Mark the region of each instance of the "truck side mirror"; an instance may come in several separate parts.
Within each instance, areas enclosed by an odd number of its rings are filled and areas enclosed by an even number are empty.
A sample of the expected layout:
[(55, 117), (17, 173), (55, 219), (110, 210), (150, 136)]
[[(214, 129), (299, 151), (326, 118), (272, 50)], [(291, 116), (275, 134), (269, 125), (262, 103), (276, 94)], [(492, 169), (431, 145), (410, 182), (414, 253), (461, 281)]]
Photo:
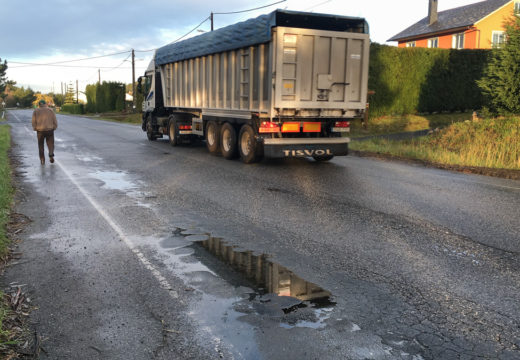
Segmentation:
[(140, 93), (142, 92), (142, 77), (139, 77), (138, 79), (137, 88), (137, 92)]

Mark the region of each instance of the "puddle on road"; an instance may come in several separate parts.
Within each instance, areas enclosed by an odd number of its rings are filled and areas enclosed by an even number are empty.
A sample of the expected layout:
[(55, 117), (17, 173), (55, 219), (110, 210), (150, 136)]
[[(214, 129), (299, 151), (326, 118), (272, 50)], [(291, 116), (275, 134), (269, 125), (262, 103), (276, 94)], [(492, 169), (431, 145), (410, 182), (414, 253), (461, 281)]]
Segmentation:
[(103, 160), (102, 158), (95, 156), (88, 156), (84, 155), (82, 156), (77, 156), (78, 160), (85, 162), (92, 162), (96, 161), (98, 162)]
[(103, 187), (108, 189), (124, 191), (131, 190), (136, 188), (136, 184), (126, 179), (127, 175), (125, 172), (107, 171), (103, 171), (99, 170), (94, 172), (90, 173), (90, 175), (99, 180), (103, 181), (104, 183)]
[[(245, 321), (256, 323), (258, 318), (270, 319), (283, 328), (290, 329), (296, 327), (319, 329), (326, 327), (326, 321), (331, 315), (335, 304), (332, 300), (332, 294), (319, 286), (303, 279), (285, 267), (270, 260), (268, 255), (241, 249), (226, 243), (223, 239), (214, 237), (200, 231), (178, 229), (173, 233), (178, 237), (191, 242), (194, 253), (186, 252), (186, 254), (194, 257), (202, 263), (215, 262), (207, 258), (209, 254), (218, 260), (217, 266), (205, 265), (211, 268), (210, 272), (214, 275), (238, 288), (249, 289), (242, 294), (241, 299), (233, 304), (233, 309), (243, 315)], [(178, 247), (174, 253), (182, 253)], [(200, 272), (197, 272), (197, 279), (200, 279)]]
[[(115, 190), (120, 191), (135, 200), (137, 206), (148, 208), (152, 208), (150, 204), (141, 200), (147, 199), (148, 194), (140, 190), (141, 184), (138, 182), (131, 181), (127, 172), (123, 171), (115, 171), (97, 170), (88, 174), (92, 177), (103, 182), (102, 188), (110, 190)], [(94, 156), (92, 157), (86, 157), (79, 160), (84, 161), (96, 161), (100, 158)]]
[(201, 246), (237, 271), (243, 274), (249, 280), (254, 282), (260, 293), (269, 294), (276, 294), (277, 296), (292, 297), (302, 301), (306, 301), (330, 299), (331, 293), (314, 284), (304, 280), (293, 273), (286, 268), (269, 260), (266, 254), (255, 255), (252, 251), (243, 251), (237, 250), (234, 246), (226, 244), (222, 239), (210, 237), (206, 240), (196, 242)]

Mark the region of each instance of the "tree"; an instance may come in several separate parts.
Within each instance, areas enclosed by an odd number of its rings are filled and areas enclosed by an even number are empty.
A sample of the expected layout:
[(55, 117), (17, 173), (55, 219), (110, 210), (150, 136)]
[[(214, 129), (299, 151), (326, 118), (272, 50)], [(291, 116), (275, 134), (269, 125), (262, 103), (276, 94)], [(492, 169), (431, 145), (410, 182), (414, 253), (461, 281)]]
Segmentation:
[(63, 94), (59, 94), (51, 93), (48, 95), (51, 95), (53, 100), (53, 103), (56, 105), (54, 106), (60, 107), (63, 105), (65, 96)]
[(86, 86), (85, 90), (85, 94), (87, 99), (86, 110), (88, 113), (92, 113), (96, 112), (96, 85), (94, 84), (90, 84)]
[(67, 85), (67, 87), (64, 102), (64, 104), (74, 104), (76, 103), (75, 96), (74, 88), (72, 84), (73, 83), (71, 83)]
[(486, 98), (487, 105), (492, 112), (498, 114), (520, 114), (520, 74), (520, 18), (516, 16), (505, 24), (506, 42), (498, 48), (493, 49), (483, 78), (477, 82), (483, 93)]
[(53, 99), (53, 94), (43, 94), (39, 92), (38, 91), (35, 95), (35, 99), (32, 104), (34, 108), (35, 107), (38, 107), (39, 101), (43, 99), (47, 104), (49, 106), (55, 106)]
[(24, 87), (18, 88), (14, 87), (14, 89), (15, 89), (13, 94), (17, 102), (19, 107), (25, 108), (32, 107), (32, 103), (36, 98), (33, 90), (30, 88), (25, 89)]
[(5, 59), (2, 65), (1, 57), (0, 59), (0, 95), (4, 93), (7, 82), (6, 72), (8, 67), (7, 65), (7, 61)]

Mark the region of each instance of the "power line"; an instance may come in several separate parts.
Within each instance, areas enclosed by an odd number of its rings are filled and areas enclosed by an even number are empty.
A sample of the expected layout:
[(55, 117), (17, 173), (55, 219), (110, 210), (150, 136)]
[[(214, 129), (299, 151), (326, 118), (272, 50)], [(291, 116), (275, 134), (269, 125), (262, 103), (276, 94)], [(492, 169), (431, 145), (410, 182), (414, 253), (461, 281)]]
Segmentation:
[[(69, 60), (55, 62), (47, 63), (28, 63), (12, 61), (9, 61), (9, 63), (20, 64), (24, 64), (27, 66), (35, 66), (54, 65), (67, 63), (74, 62), (83, 61), (87, 60), (100, 58), (114, 56), (132, 52), (130, 51), (132, 50), (127, 50), (121, 52), (103, 55), (98, 56), (94, 56), (85, 58)], [(24, 66), (19, 66), (22, 67), (26, 67)]]
[(332, 1), (333, 0), (327, 0), (322, 2), (305, 9), (302, 11), (308, 11), (325, 4)]
[(211, 18), (210, 17), (209, 15), (208, 17), (204, 19), (201, 23), (187, 33), (175, 40), (169, 43), (168, 45), (171, 44), (175, 43), (181, 40), (185, 37), (192, 33), (194, 31)]
[(282, 0), (271, 4), (259, 7), (246, 10), (230, 12), (214, 12), (213, 14), (221, 15), (234, 14), (242, 13), (257, 10), (275, 5), (281, 3), (288, 1), (286, 0)]
[[(197, 29), (203, 24), (211, 18), (211, 16), (209, 16), (206, 18), (200, 23), (195, 27), (185, 34), (173, 41), (167, 44), (167, 45), (175, 43), (181, 40), (190, 34)], [(141, 50), (133, 50), (136, 52), (149, 52), (157, 50), (159, 48), (153, 48), (155, 49)], [(283, 0), (285, 1), (287, 0)]]
[(126, 62), (131, 55), (130, 53), (119, 65), (114, 67), (109, 70), (105, 71), (108, 72), (114, 70), (120, 67), (125, 63), (123, 62)]
[[(51, 64), (44, 64), (24, 63), (20, 63), (16, 62), (19, 64), (27, 64), (23, 66), (10, 66), (9, 69), (16, 69), (29, 67), (36, 66), (43, 66), (56, 67), (73, 68), (77, 68), (96, 69), (112, 69), (115, 67), (111, 66), (99, 66), (79, 65), (63, 65), (55, 64), (57, 65)], [(130, 67), (129, 67), (125, 69), (130, 69)]]

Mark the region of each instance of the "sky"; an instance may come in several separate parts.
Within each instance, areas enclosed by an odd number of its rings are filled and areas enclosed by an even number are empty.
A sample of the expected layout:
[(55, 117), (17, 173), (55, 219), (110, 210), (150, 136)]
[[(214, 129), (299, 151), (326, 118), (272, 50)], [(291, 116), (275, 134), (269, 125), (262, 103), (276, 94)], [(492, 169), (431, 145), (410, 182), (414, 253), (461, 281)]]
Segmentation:
[[(8, 62), (7, 77), (19, 86), (30, 87), (36, 91), (61, 93), (63, 84), (79, 84), (79, 90), (84, 91), (86, 85), (96, 83), (100, 77), (101, 81), (117, 81), (129, 84), (132, 80), (130, 50), (135, 49), (136, 78), (143, 74), (153, 55), (152, 50), (174, 41), (192, 30), (210, 16), (211, 12), (231, 12), (251, 9), (275, 3), (280, 0), (222, 0), (218, 1), (198, 0), (88, 0), (84, 1), (72, 0), (0, 0), (0, 11), (3, 31), (0, 37), (0, 60)], [(236, 14), (214, 15), (214, 25), (215, 29), (280, 9), (361, 17), (369, 22), (371, 41), (396, 45), (385, 41), (426, 16), (428, 12), (428, 0), (287, 0), (258, 10)], [(478, 2), (480, 0), (439, 0), (439, 11)], [(206, 21), (188, 36), (194, 36), (203, 31), (210, 31), (210, 22)], [(44, 66), (34, 64), (45, 64), (84, 59), (92, 57), (98, 58)]]

